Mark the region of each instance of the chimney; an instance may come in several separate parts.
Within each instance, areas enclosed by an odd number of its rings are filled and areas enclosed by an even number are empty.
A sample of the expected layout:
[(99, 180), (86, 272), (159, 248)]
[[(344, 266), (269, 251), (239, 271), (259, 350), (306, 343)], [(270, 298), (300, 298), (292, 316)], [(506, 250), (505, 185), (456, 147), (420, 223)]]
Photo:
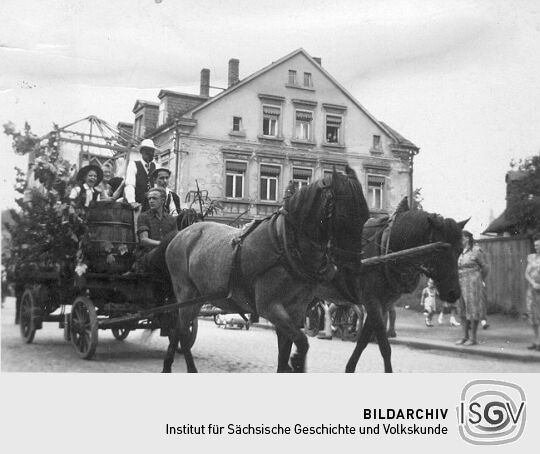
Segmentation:
[(230, 87), (234, 85), (239, 82), (239, 60), (233, 58), (229, 60), (228, 82), (228, 87)]
[(200, 95), (202, 96), (209, 97), (210, 79), (210, 70), (206, 68), (201, 69), (200, 80)]
[(322, 62), (321, 57), (313, 57), (313, 61), (314, 60), (320, 65), (318, 66), (322, 66)]

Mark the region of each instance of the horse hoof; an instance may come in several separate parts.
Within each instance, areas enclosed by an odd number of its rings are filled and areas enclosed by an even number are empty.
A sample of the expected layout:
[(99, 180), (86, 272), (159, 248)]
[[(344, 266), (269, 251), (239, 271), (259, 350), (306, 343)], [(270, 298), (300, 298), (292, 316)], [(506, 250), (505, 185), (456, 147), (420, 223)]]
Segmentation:
[(355, 369), (356, 368), (352, 367), (347, 366), (345, 370), (346, 373), (355, 373)]
[(294, 370), (291, 367), (287, 366), (285, 367), (281, 367), (277, 369), (277, 373), (290, 373)]
[(298, 373), (304, 373), (305, 371), (305, 360), (306, 359), (293, 356), (291, 359), (291, 363), (293, 372)]
[(390, 338), (396, 338), (397, 336), (395, 331), (388, 331), (387, 333), (387, 337)]
[(162, 373), (171, 373), (171, 369), (168, 369), (168, 370), (164, 368), (162, 371)]

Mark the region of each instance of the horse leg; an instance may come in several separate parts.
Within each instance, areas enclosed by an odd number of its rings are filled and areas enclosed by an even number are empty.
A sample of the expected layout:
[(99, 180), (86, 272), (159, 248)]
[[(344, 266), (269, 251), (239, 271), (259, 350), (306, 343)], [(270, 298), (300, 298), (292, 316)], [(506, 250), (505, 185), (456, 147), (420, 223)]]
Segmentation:
[[(268, 307), (263, 316), (276, 326), (276, 331), (279, 332), (289, 340), (287, 341), (294, 343), (296, 348), (295, 352), (290, 358), (292, 368), (293, 372), (305, 372), (305, 368), (306, 358), (309, 347), (309, 343), (307, 337), (295, 324), (287, 312), (282, 304), (276, 303)], [(280, 359), (283, 359), (278, 357), (278, 364)]]
[(280, 330), (276, 330), (277, 337), (278, 341), (278, 364), (277, 373), (287, 373), (292, 372), (292, 368), (288, 364), (291, 352), (292, 346), (292, 341), (285, 336)]
[(187, 373), (196, 373), (198, 372), (194, 362), (193, 356), (191, 352), (191, 341), (190, 329), (191, 323), (198, 314), (198, 308), (197, 312), (193, 312), (190, 307), (189, 309), (185, 309), (185, 314), (181, 308), (180, 312), (178, 328), (178, 334), (183, 353), (187, 368)]
[(391, 357), (391, 348), (388, 339), (385, 326), (383, 322), (381, 311), (381, 302), (376, 300), (376, 305), (367, 305), (366, 309), (368, 314), (368, 317), (371, 321), (373, 331), (374, 330), (379, 347), (380, 352), (383, 358), (384, 364), (384, 370), (387, 374), (392, 372)]
[(169, 328), (169, 333), (168, 335), (169, 343), (163, 365), (162, 373), (171, 373), (175, 355), (177, 351), (178, 347), (179, 337), (179, 330), (178, 325), (179, 321), (178, 319), (178, 315), (175, 315), (176, 321), (175, 319), (174, 327)]
[(372, 326), (370, 322), (370, 317), (367, 318), (357, 339), (356, 345), (354, 350), (352, 354), (347, 363), (345, 372), (350, 373), (354, 373), (356, 369), (357, 364), (362, 353), (369, 342), (371, 338), (373, 331)]
[(396, 315), (395, 304), (391, 303), (387, 312), (388, 322), (388, 328), (387, 335), (390, 339), (396, 337), (395, 327)]

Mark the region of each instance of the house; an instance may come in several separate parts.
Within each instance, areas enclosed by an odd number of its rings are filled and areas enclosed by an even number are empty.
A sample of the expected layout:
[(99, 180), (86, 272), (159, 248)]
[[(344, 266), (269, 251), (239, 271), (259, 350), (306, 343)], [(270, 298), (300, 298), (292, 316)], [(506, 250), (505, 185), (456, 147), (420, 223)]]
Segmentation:
[(304, 49), (298, 49), (243, 79), (239, 79), (239, 60), (229, 60), (228, 87), (214, 96), (210, 97), (210, 70), (201, 70), (200, 94), (196, 95), (163, 90), (158, 95), (159, 103), (138, 100), (133, 110), (135, 115), (133, 132), (137, 136), (153, 139), (159, 149), (158, 164), (172, 170), (171, 180), (182, 200), (191, 200), (197, 183), (211, 199), (221, 201), (224, 208), (219, 220), (231, 223), (240, 216), (250, 219), (263, 217), (275, 211), (279, 205), (288, 182), (292, 180), (297, 188), (322, 177), (334, 168), (343, 173), (347, 164), (355, 170), (362, 184), (373, 216), (391, 212), (405, 195), (412, 196), (413, 159), (420, 149), (390, 127), (373, 116), (322, 66), (321, 59), (311, 57)]

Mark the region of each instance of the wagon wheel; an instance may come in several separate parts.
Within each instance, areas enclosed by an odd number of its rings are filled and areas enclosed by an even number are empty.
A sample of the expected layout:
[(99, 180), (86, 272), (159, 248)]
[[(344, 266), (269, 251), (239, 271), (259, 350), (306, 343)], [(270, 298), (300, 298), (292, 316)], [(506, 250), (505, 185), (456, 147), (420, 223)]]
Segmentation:
[[(196, 318), (191, 322), (190, 327), (190, 336), (189, 347), (191, 348), (194, 344), (197, 336), (198, 328), (198, 318)], [(178, 353), (183, 353), (183, 349), (179, 343), (178, 350), (177, 348)]]
[(32, 343), (36, 332), (35, 316), (37, 311), (35, 294), (32, 290), (26, 289), (21, 297), (20, 310), (20, 333), (26, 343)]
[(127, 338), (131, 330), (130, 328), (112, 328), (112, 333), (115, 338), (119, 341), (121, 341)]
[(314, 300), (313, 302), (308, 305), (306, 312), (305, 323), (305, 327), (304, 331), (307, 336), (314, 337), (319, 333), (321, 324), (324, 319), (324, 315), (323, 310), (320, 305), (318, 300)]
[(78, 296), (72, 305), (71, 315), (70, 332), (71, 341), (76, 351), (82, 359), (91, 359), (95, 352), (98, 340), (98, 321), (94, 305), (90, 299), (86, 297)]

